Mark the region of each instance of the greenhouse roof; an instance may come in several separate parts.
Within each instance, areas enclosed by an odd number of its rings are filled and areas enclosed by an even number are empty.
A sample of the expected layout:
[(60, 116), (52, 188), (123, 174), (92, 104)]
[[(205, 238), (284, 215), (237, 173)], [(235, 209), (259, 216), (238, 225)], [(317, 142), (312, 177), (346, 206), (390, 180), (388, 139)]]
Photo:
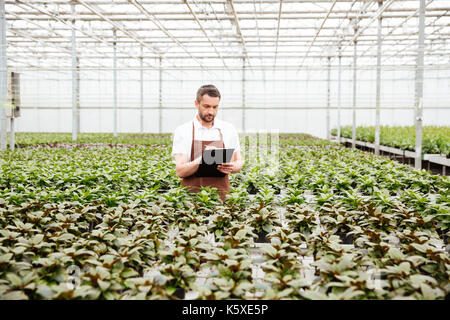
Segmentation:
[[(141, 56), (147, 68), (182, 68), (240, 68), (245, 64), (249, 68), (277, 68), (286, 67), (298, 69), (326, 64), (329, 56), (333, 61), (341, 54), (343, 64), (351, 65), (355, 46), (359, 65), (376, 65), (378, 21), (381, 16), (382, 63), (386, 65), (415, 65), (417, 56), (419, 1), (387, 0), (383, 1), (329, 0), (301, 1), (283, 0), (178, 0), (155, 1), (147, 0), (93, 0), (5, 1), (6, 15), (8, 65), (15, 67), (70, 67), (72, 63), (72, 30), (76, 36), (76, 53), (81, 67), (111, 67), (115, 43), (118, 63), (122, 66), (129, 67), (139, 66)], [(427, 0), (426, 4), (425, 25), (425, 65), (448, 65), (450, 54), (450, 2), (443, 0)]]

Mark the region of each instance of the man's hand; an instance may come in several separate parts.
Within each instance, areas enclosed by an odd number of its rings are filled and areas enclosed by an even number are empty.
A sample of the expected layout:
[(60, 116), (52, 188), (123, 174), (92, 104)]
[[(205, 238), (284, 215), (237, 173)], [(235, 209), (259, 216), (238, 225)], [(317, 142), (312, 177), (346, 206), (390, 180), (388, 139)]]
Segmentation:
[(232, 173), (234, 169), (234, 163), (230, 162), (232, 163), (223, 163), (218, 165), (217, 168), (219, 171), (227, 175)]
[(232, 161), (228, 163), (224, 163), (217, 166), (217, 169), (221, 172), (228, 175), (229, 174), (235, 173), (239, 172), (242, 168), (244, 163), (242, 159), (239, 151), (235, 151), (233, 155)]
[(195, 173), (196, 172), (201, 161), (201, 156), (195, 159), (191, 162), (188, 161), (188, 159), (187, 155), (183, 154), (175, 154), (174, 157), (175, 157), (176, 171), (177, 175), (181, 178), (187, 177)]

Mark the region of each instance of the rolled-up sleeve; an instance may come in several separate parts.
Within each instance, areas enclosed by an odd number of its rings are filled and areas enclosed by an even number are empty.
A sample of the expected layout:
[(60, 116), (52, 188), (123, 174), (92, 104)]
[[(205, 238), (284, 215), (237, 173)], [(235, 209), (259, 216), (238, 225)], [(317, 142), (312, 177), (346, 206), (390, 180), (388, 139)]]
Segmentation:
[(224, 137), (224, 140), (226, 140), (225, 146), (227, 148), (232, 148), (236, 150), (234, 151), (240, 151), (240, 145), (238, 133), (234, 127), (234, 126), (229, 125), (226, 129), (226, 139)]
[(186, 143), (185, 138), (182, 132), (181, 127), (178, 127), (175, 131), (173, 135), (172, 156), (174, 156), (176, 154), (186, 154)]

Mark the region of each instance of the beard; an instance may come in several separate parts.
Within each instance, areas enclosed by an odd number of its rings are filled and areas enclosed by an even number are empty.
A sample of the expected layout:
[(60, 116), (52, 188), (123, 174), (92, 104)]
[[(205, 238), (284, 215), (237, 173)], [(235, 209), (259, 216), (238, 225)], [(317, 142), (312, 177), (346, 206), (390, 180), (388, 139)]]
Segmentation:
[(209, 116), (205, 114), (203, 114), (199, 112), (199, 117), (205, 122), (210, 122), (214, 121), (215, 116)]

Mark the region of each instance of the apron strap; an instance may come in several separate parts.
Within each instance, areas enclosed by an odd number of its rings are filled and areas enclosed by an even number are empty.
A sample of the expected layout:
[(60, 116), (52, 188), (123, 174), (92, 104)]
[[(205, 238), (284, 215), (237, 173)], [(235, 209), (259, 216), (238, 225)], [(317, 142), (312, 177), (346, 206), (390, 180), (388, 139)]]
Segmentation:
[(194, 122), (192, 122), (192, 135), (191, 150), (191, 154), (190, 159), (191, 157), (190, 161), (193, 161), (194, 159), (194, 136), (195, 132), (194, 127)]

